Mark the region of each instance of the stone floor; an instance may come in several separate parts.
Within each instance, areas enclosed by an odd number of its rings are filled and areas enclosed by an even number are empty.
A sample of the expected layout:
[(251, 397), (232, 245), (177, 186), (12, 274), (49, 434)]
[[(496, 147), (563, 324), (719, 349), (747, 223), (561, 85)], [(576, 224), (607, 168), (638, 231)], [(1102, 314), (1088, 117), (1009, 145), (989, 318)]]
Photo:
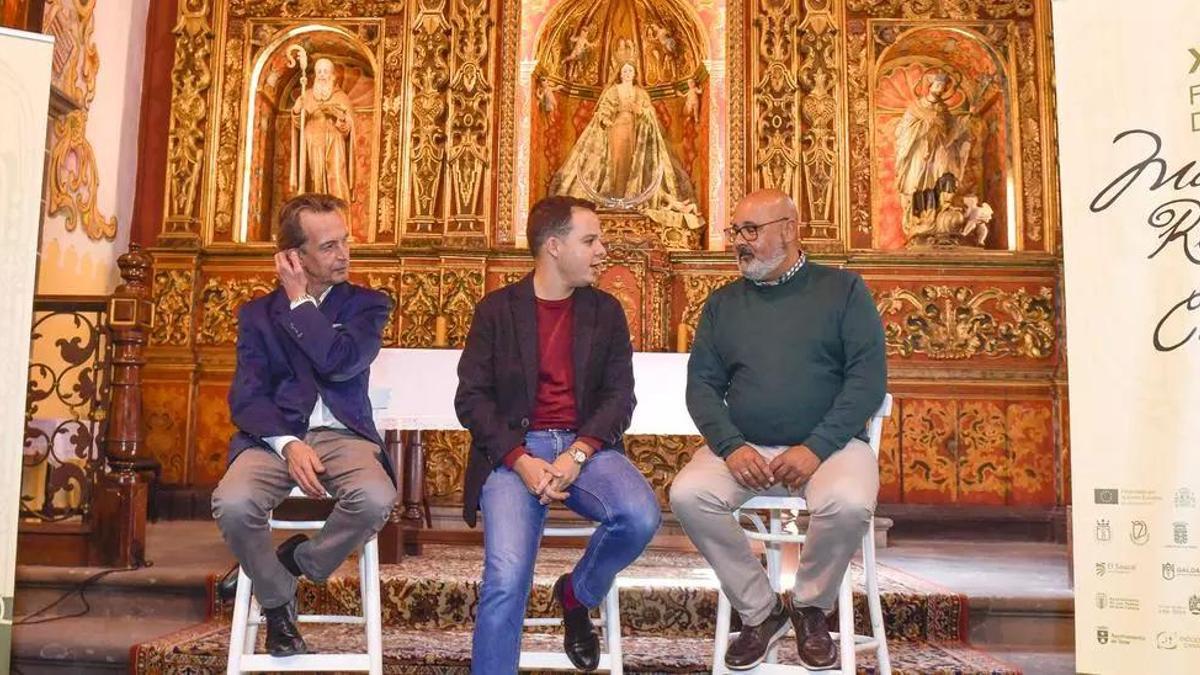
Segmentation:
[[(22, 626), (22, 620), (102, 570), (95, 568), (56, 568), (18, 565), (14, 642), (14, 672), (30, 675), (42, 672), (117, 672), (126, 669), (130, 646), (204, 620), (208, 602), (204, 588), (208, 576), (231, 565), (233, 561), (212, 522), (174, 521), (149, 526), (148, 557), (154, 565), (140, 570), (115, 572), (92, 582), (85, 594), (92, 609), (83, 617)], [(1033, 675), (1063, 675), (1075, 672), (1072, 646), (1072, 593), (1068, 584), (1066, 547), (1062, 545), (1018, 542), (973, 542), (894, 539), (889, 547), (879, 551), (879, 561), (967, 596), (971, 607), (970, 638), (975, 645)], [(84, 608), (77, 594), (34, 620), (79, 612)]]

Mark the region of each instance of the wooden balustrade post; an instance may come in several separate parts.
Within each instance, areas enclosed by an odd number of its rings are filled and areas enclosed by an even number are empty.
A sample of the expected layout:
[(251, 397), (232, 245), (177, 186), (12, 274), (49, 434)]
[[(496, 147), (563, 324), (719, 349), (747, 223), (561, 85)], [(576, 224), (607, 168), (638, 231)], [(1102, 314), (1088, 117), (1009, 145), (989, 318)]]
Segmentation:
[(131, 244), (129, 251), (117, 260), (123, 280), (109, 300), (107, 327), (111, 349), (110, 394), (106, 413), (106, 426), (101, 445), (104, 455), (104, 474), (100, 477), (94, 505), (93, 520), (94, 528), (93, 551), (98, 563), (106, 566), (135, 567), (145, 562), (146, 527), (149, 487), (145, 474), (159, 471), (158, 461), (147, 456), (143, 445), (141, 371), (145, 363), (144, 351), (152, 323), (152, 306), (149, 287), (151, 257), (136, 244)]

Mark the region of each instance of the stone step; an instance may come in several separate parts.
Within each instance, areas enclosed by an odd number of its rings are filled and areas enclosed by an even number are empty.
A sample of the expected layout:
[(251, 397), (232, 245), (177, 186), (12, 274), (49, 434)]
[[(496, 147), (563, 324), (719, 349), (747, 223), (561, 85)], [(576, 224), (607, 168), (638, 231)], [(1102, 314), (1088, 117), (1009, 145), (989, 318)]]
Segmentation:
[(191, 620), (133, 617), (89, 616), (68, 618), (42, 623), (14, 625), (12, 642), (12, 672), (16, 675), (34, 675), (42, 673), (66, 674), (71, 673), (86, 674), (112, 672), (128, 672), (131, 648), (136, 644), (154, 640), (196, 624)]
[(1006, 597), (970, 597), (969, 623), (967, 638), (972, 644), (985, 647), (1014, 645), (1022, 649), (1027, 648), (1035, 650), (1073, 650), (1074, 640), (1074, 602), (1071, 597), (1049, 598)]
[(208, 618), (212, 606), (208, 588), (210, 574), (198, 571), (162, 570), (149, 569), (109, 571), (96, 568), (68, 568), (44, 566), (20, 565), (17, 570), (14, 615), (19, 619), (61, 600), (50, 612), (57, 615), (68, 614), (88, 609), (87, 616), (123, 618), (159, 618), (197, 623)]

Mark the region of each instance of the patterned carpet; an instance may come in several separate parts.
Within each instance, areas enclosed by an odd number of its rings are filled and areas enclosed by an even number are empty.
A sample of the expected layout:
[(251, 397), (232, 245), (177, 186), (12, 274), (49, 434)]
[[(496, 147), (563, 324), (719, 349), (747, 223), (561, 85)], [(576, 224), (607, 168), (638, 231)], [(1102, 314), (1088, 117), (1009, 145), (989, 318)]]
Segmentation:
[[(470, 632), (476, 606), (483, 551), (476, 547), (426, 546), (426, 555), (381, 569), (386, 673), (466, 673), (469, 662)], [(622, 574), (619, 583), (626, 669), (636, 673), (708, 673), (717, 597), (715, 577), (699, 555), (650, 551)], [(880, 566), (880, 587), (895, 673), (1011, 674), (1020, 672), (963, 644), (968, 609), (964, 597), (890, 567)], [(228, 633), (229, 608), (217, 605), (213, 621), (134, 647), (134, 672), (139, 675), (223, 673)], [(355, 565), (348, 565), (324, 586), (304, 582), (300, 591), (301, 611), (321, 613), (358, 613), (360, 608)], [(577, 550), (548, 548), (539, 555), (529, 616), (553, 616), (550, 589), (557, 576), (571, 567), (580, 554)], [(352, 652), (362, 641), (361, 626), (308, 627), (305, 636), (313, 648)], [(856, 584), (855, 602), (860, 632), (865, 632), (865, 598), (862, 594), (862, 570), (856, 563), (852, 570)], [(561, 638), (552, 635), (527, 633), (523, 647), (557, 651)], [(782, 662), (789, 662), (795, 644), (789, 639), (781, 651)], [(872, 673), (872, 658), (862, 655), (859, 672)]]

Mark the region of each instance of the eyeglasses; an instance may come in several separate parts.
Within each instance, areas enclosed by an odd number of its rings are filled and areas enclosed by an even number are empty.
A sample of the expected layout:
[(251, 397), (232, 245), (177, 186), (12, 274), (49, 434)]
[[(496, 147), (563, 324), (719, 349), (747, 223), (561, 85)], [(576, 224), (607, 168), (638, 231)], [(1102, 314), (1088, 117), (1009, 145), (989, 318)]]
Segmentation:
[(792, 219), (789, 217), (784, 217), (763, 223), (752, 223), (748, 222), (738, 226), (733, 226), (723, 229), (726, 241), (733, 242), (739, 234), (748, 242), (754, 242), (757, 238), (761, 229), (769, 225), (787, 221)]

